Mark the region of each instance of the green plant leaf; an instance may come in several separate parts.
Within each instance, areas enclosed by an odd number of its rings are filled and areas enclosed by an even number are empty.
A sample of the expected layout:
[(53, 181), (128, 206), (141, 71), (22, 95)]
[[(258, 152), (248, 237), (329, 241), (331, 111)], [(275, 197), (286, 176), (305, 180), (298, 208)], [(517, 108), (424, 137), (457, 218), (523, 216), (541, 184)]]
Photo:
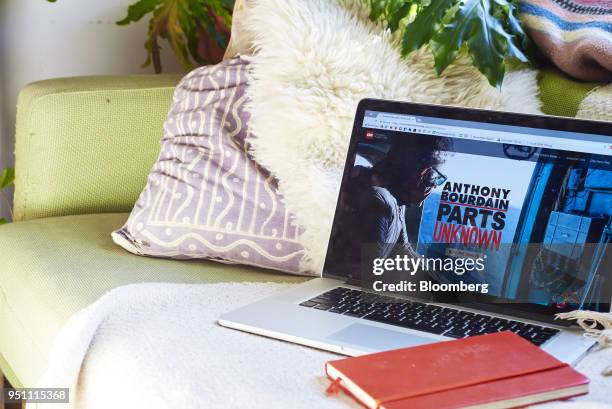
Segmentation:
[(156, 73), (161, 73), (161, 66), (160, 47), (157, 40), (160, 35), (159, 31), (163, 25), (161, 23), (163, 9), (159, 8), (154, 11), (151, 19), (148, 24), (148, 28), (146, 40), (144, 45), (147, 52), (147, 57), (142, 66), (144, 68), (153, 63), (154, 67)]
[(396, 9), (391, 12), (388, 21), (388, 28), (393, 32), (397, 31), (399, 27), (400, 21), (406, 18), (412, 6), (412, 2), (405, 2)]
[(167, 11), (166, 16), (165, 37), (170, 43), (181, 64), (186, 71), (191, 71), (194, 67), (189, 56), (190, 54), (187, 45), (187, 39), (180, 21), (180, 9), (182, 6), (180, 2), (169, 2), (166, 6)]
[(8, 223), (6, 219), (2, 218), (0, 218), (0, 225), (3, 225)]
[(466, 44), (473, 63), (485, 76), (492, 86), (501, 87), (505, 72), (505, 58), (514, 57), (526, 62), (527, 58), (515, 43), (514, 36), (505, 30), (502, 21), (504, 13), (508, 13), (507, 2), (503, 0), (462, 0), (450, 22), (439, 32), (432, 37), (430, 45), (434, 55), (436, 71), (440, 74), (455, 60), (462, 45)]
[(4, 189), (10, 186), (14, 183), (15, 177), (15, 172), (14, 168), (5, 168), (0, 174), (0, 189)]
[(409, 53), (419, 49), (430, 41), (435, 34), (440, 30), (444, 16), (455, 4), (457, 0), (435, 0), (421, 10), (416, 16), (413, 22), (407, 25), (402, 42), (402, 55), (406, 56)]
[[(188, 50), (192, 58), (199, 64), (205, 64), (207, 61), (199, 55), (199, 37), (197, 29), (196, 19), (192, 9), (184, 8), (177, 10), (178, 17), (184, 36), (186, 37)], [(195, 9), (196, 5), (194, 3), (193, 8)]]
[(231, 27), (231, 14), (232, 14), (235, 2), (234, 0), (209, 0), (210, 4), (210, 7), (215, 15), (220, 16), (227, 28)]
[(371, 9), (370, 18), (375, 21), (384, 21), (390, 31), (394, 32), (401, 29), (402, 22), (409, 22), (403, 29), (401, 51), (404, 56), (428, 44), (434, 55), (436, 71), (440, 74), (455, 61), (460, 50), (467, 50), (474, 64), (486, 77), (491, 85), (500, 87), (505, 73), (506, 62), (514, 59), (524, 63), (534, 59), (537, 54), (536, 50), (523, 29), (517, 17), (518, 9), (517, 0), (362, 0), (369, 4)]
[[(141, 0), (130, 7), (131, 13), (120, 23), (134, 21), (141, 18), (144, 14), (152, 13), (145, 45), (147, 52), (147, 57), (143, 67), (153, 64), (157, 73), (161, 72), (160, 49), (159, 38), (167, 40), (182, 66), (187, 70), (195, 68), (192, 60), (199, 64), (210, 63), (200, 55), (200, 45), (203, 33), (211, 38), (223, 49), (227, 46), (226, 34), (219, 33), (217, 16), (227, 27), (231, 27), (231, 15), (234, 5), (234, 0)], [(137, 10), (131, 8), (138, 6)]]
[(219, 4), (227, 10), (233, 11), (235, 4), (235, 0), (219, 0)]
[(206, 32), (221, 48), (225, 48), (227, 46), (227, 42), (225, 38), (217, 31), (216, 26), (216, 21), (209, 15), (200, 13), (196, 15), (199, 17), (200, 25), (201, 23), (202, 27)]
[(370, 15), (369, 17), (371, 21), (376, 21), (378, 20), (383, 16), (388, 0), (370, 0)]
[(401, 21), (410, 16), (411, 7), (416, 6), (421, 3), (421, 0), (362, 0), (370, 6), (370, 21), (384, 21), (392, 33), (399, 29)]
[[(536, 54), (536, 48), (529, 37), (524, 30), (518, 18), (518, 8), (512, 2), (499, 0), (497, 1), (505, 11), (505, 23), (506, 31), (510, 33), (514, 36), (514, 40), (512, 44), (516, 43), (520, 45), (520, 48), (516, 54), (512, 54), (513, 56), (522, 62), (529, 62), (530, 58)], [(510, 51), (515, 51), (514, 48)]]
[(127, 16), (123, 19), (117, 22), (116, 24), (121, 25), (126, 25), (141, 20), (145, 15), (150, 13), (156, 9), (161, 3), (162, 5), (163, 0), (140, 0), (133, 4), (128, 7)]

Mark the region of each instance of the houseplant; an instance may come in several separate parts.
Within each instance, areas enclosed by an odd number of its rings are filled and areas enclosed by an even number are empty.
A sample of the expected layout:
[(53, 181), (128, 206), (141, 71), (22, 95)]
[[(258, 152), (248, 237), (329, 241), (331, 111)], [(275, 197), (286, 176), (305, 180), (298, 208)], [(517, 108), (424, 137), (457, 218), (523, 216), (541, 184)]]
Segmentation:
[[(116, 23), (120, 25), (126, 25), (139, 21), (146, 16), (150, 16), (148, 32), (145, 44), (147, 57), (143, 66), (153, 65), (156, 73), (160, 73), (162, 69), (160, 54), (160, 39), (167, 41), (185, 70), (189, 71), (198, 65), (218, 63), (222, 58), (230, 36), (231, 16), (234, 6), (234, 0), (138, 0), (128, 7), (126, 17)], [(47, 0), (52, 3), (58, 0)]]
[[(13, 168), (5, 168), (0, 174), (0, 198), (4, 201), (12, 215), (11, 206), (7, 196), (4, 190), (13, 185), (15, 178), (15, 172)], [(0, 218), (0, 225), (7, 223), (7, 220), (3, 218)]]
[(488, 80), (492, 86), (500, 87), (503, 80), (507, 60), (515, 60), (525, 63), (533, 59), (532, 46), (517, 17), (518, 7), (518, 0), (362, 0), (368, 2), (371, 10), (370, 20), (382, 22), (393, 33), (399, 31), (402, 43), (402, 52), (404, 56), (427, 44), (434, 56), (436, 70), (440, 75), (457, 57), (459, 52), (466, 51), (470, 56), (473, 63)]
[(221, 60), (230, 36), (231, 16), (234, 6), (234, 0), (139, 0), (128, 8), (127, 16), (116, 23), (120, 25), (126, 25), (140, 20), (146, 15), (150, 14), (148, 35), (145, 45), (148, 55), (144, 67), (153, 64), (156, 74), (161, 71), (159, 38), (167, 40), (184, 68), (189, 71), (197, 65), (216, 63)]
[[(461, 50), (465, 50), (471, 56), (473, 63), (486, 77), (491, 85), (498, 87), (502, 84), (507, 60), (513, 59), (524, 63), (530, 61), (531, 45), (517, 18), (518, 0), (361, 0), (369, 3), (371, 20), (381, 20), (392, 33), (401, 30), (402, 40), (402, 51), (405, 56), (427, 44), (434, 55), (435, 67), (439, 74), (454, 61)], [(220, 58), (212, 58), (201, 53), (201, 39), (207, 36), (215, 41), (204, 49), (211, 50), (215, 47), (225, 49), (229, 36), (234, 0), (140, 0), (129, 7), (127, 17), (117, 23), (122, 25), (137, 21), (151, 13), (148, 38), (145, 45), (148, 55), (145, 65), (153, 63), (157, 72), (161, 71), (158, 38), (167, 39), (186, 70), (193, 67), (190, 57), (199, 64), (216, 62)]]
[[(402, 53), (406, 55), (426, 45), (434, 55), (435, 69), (439, 74), (455, 60), (460, 52), (467, 52), (475, 65), (493, 86), (500, 87), (503, 80), (507, 61), (512, 60), (524, 63), (531, 62), (534, 58), (533, 48), (518, 19), (518, 0), (354, 0), (364, 2), (370, 9), (370, 19), (381, 23), (392, 32), (402, 37)], [(145, 45), (147, 56), (144, 66), (153, 65), (157, 73), (161, 72), (160, 49), (160, 39), (167, 40), (180, 62), (187, 71), (198, 65), (215, 63), (221, 60), (229, 39), (233, 7), (236, 0), (138, 0), (128, 7), (127, 16), (116, 24), (125, 25), (139, 21), (146, 16), (150, 16), (148, 33)]]

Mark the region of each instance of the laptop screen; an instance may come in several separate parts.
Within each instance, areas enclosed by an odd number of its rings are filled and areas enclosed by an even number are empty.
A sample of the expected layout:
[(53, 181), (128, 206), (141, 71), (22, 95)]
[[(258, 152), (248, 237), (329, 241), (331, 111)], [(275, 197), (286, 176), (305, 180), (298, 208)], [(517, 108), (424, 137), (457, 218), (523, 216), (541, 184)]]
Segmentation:
[(466, 294), (489, 301), (539, 305), (557, 310), (593, 307), (610, 304), (610, 270), (612, 255), (606, 249), (612, 235), (612, 143), (609, 136), (562, 131), (370, 110), (365, 110), (356, 125), (340, 195), (323, 274), (357, 281), (370, 290), (428, 295), (442, 299)]

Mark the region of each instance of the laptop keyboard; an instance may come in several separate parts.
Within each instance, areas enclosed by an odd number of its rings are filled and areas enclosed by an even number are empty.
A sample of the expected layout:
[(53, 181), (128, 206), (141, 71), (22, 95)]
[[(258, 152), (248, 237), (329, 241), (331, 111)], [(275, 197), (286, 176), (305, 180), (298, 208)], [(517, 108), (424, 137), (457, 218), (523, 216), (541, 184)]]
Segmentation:
[(386, 296), (343, 287), (338, 287), (299, 304), (301, 306), (364, 319), (450, 337), (459, 338), (503, 331), (511, 331), (538, 346), (542, 345), (549, 339), (559, 332), (559, 330), (480, 314), (412, 301), (408, 301)]

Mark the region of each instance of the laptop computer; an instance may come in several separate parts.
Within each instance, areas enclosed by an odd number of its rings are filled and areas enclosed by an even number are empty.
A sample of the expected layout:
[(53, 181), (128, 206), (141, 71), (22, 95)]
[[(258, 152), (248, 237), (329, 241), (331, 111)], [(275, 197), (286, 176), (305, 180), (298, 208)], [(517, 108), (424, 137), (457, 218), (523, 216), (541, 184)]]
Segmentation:
[(612, 253), (608, 249), (612, 231), (612, 127), (610, 123), (368, 99), (358, 105), (322, 276), (296, 286), (290, 290), (226, 314), (219, 319), (219, 325), (348, 355), (356, 355), (506, 330), (513, 331), (563, 361), (575, 364), (595, 342), (565, 322), (554, 319), (556, 313), (579, 309), (610, 311)]

